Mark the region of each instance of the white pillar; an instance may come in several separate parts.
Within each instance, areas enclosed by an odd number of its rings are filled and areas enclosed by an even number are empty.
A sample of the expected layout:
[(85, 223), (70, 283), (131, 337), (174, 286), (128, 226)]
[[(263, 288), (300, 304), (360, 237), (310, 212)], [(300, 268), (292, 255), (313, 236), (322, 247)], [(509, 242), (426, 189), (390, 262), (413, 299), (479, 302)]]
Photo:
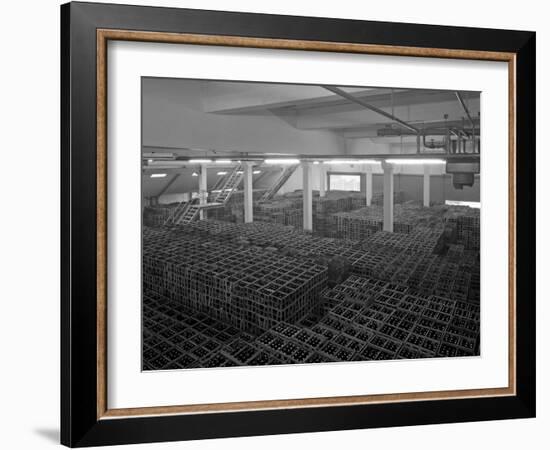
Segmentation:
[[(207, 166), (203, 164), (200, 169), (199, 182), (199, 204), (203, 205), (207, 203)], [(204, 211), (201, 209), (199, 213), (200, 220), (204, 220)]]
[(303, 185), (303, 227), (304, 231), (313, 231), (312, 220), (312, 164), (309, 162), (302, 163)]
[(320, 163), (319, 165), (318, 163), (319, 175), (319, 191), (320, 197), (325, 197), (326, 193), (326, 172), (324, 168), (322, 163)]
[(426, 164), (424, 167), (423, 188), (423, 203), (424, 207), (429, 207), (430, 205), (430, 166)]
[(365, 168), (366, 182), (366, 204), (367, 206), (371, 206), (372, 197), (373, 191), (373, 182), (372, 171), (372, 167), (369, 163)]
[(393, 232), (393, 223), (394, 219), (393, 214), (394, 200), (394, 196), (393, 175), (394, 169), (392, 165), (385, 162), (382, 162), (382, 167), (384, 171), (383, 180), (383, 213), (384, 219), (383, 226), (383, 230)]
[(243, 162), (243, 173), (244, 195), (244, 222), (247, 223), (253, 222), (253, 194), (252, 190), (253, 182), (253, 166), (252, 162)]

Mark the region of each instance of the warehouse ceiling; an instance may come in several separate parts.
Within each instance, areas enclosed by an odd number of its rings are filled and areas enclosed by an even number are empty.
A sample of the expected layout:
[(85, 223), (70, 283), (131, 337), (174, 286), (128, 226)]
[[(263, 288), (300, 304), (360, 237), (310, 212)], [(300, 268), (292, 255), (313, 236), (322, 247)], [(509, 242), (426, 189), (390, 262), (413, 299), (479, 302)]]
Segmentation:
[[(199, 96), (185, 105), (204, 114), (220, 117), (234, 117), (249, 118), (267, 116), (276, 117), (297, 130), (308, 131), (329, 131), (347, 139), (362, 138), (366, 137), (376, 139), (392, 137), (378, 130), (394, 128), (393, 136), (410, 135), (411, 131), (398, 125), (396, 121), (330, 91), (324, 86), (245, 82), (174, 79), (155, 79), (156, 89), (161, 96), (172, 92), (173, 101), (185, 101), (181, 93), (190, 89)], [(381, 87), (351, 87), (339, 86), (338, 88), (356, 99), (412, 125), (422, 130), (448, 126), (472, 128), (463, 107), (457, 99), (456, 91)], [(475, 125), (479, 127), (480, 92), (459, 91)]]
[[(378, 129), (395, 125), (395, 121), (348, 99), (342, 97), (321, 86), (200, 81), (204, 112), (212, 114), (239, 115), (246, 116), (275, 115), (297, 129), (304, 130), (328, 130), (338, 133), (347, 138), (357, 138), (364, 137), (379, 138)], [(455, 126), (469, 125), (464, 109), (457, 99), (456, 91), (363, 87), (365, 88), (339, 87), (339, 89), (359, 100), (367, 103), (421, 129), (444, 126), (446, 122)], [(471, 116), (478, 125), (480, 105), (478, 92), (460, 91)], [(403, 127), (398, 126), (394, 128), (407, 134)]]
[[(146, 192), (182, 192), (190, 189), (183, 184), (196, 184), (196, 178), (191, 177), (198, 167), (188, 160), (195, 158), (238, 160), (253, 160), (260, 164), (263, 159), (276, 157), (326, 159), (340, 156), (352, 158), (356, 155), (410, 155), (418, 152), (418, 133), (431, 137), (427, 145), (424, 140), (422, 154), (443, 154), (440, 147), (429, 147), (429, 143), (437, 142), (452, 129), (455, 136), (466, 130), (463, 137), (467, 138), (474, 124), (475, 134), (479, 134), (480, 92), (380, 87), (325, 86), (180, 79), (146, 78), (143, 82), (143, 139), (142, 150), (144, 174), (162, 171), (167, 178), (151, 178), (147, 176), (143, 187)], [(255, 182), (267, 182), (278, 168), (263, 165), (261, 174), (255, 175)], [(208, 180), (215, 180), (223, 165), (210, 168)]]
[[(144, 124), (144, 152), (183, 152), (188, 157), (245, 152), (295, 154), (317, 152), (306, 147), (318, 148), (321, 141), (325, 141), (333, 153), (346, 153), (356, 139), (368, 138), (381, 145), (403, 144), (403, 138), (416, 138), (418, 130), (427, 135), (436, 136), (446, 135), (448, 128), (472, 130), (472, 124), (479, 135), (480, 92), (415, 89), (404, 88), (324, 86), (203, 80), (148, 78), (144, 85), (144, 92), (152, 99), (144, 103), (144, 108), (150, 108), (151, 101), (159, 107)], [(281, 141), (279, 146), (273, 145), (274, 141)], [(176, 123), (178, 116), (182, 122)], [(153, 134), (159, 137), (149, 138)], [(463, 104), (457, 99), (462, 98)]]

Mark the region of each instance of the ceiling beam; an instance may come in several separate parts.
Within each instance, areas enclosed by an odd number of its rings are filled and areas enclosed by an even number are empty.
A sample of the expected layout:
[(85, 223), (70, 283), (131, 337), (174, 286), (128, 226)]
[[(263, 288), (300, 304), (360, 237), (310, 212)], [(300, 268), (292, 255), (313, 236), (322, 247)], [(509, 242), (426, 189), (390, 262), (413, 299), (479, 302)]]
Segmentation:
[[(291, 158), (307, 162), (318, 162), (334, 160), (349, 160), (356, 161), (360, 159), (393, 159), (402, 157), (407, 158), (418, 158), (425, 159), (429, 153), (411, 154), (376, 153), (374, 154), (364, 154), (360, 155), (354, 154), (334, 154), (330, 155), (324, 154), (293, 154)], [(436, 156), (441, 159), (456, 160), (472, 158), (479, 158), (479, 154), (446, 154), (441, 154)], [(265, 154), (257, 153), (253, 154), (249, 154), (241, 159), (242, 161), (257, 162), (261, 164), (266, 157)], [(273, 170), (277, 170), (281, 165), (273, 164)], [(266, 170), (266, 166), (262, 164), (261, 171)], [(175, 173), (175, 169), (169, 169), (171, 173)], [(153, 167), (145, 167), (142, 169), (148, 169)], [(277, 159), (277, 157), (272, 157), (269, 159)]]
[(157, 197), (159, 197), (165, 193), (174, 183), (179, 177), (180, 175), (180, 173), (175, 173), (174, 175), (166, 184), (160, 191), (156, 196)]
[(356, 97), (336, 87), (328, 86), (324, 86), (324, 88), (352, 102), (360, 105), (367, 109), (368, 109), (391, 120), (405, 128), (418, 134), (420, 133), (420, 130), (414, 126), (406, 122), (383, 110), (368, 103), (363, 100)]

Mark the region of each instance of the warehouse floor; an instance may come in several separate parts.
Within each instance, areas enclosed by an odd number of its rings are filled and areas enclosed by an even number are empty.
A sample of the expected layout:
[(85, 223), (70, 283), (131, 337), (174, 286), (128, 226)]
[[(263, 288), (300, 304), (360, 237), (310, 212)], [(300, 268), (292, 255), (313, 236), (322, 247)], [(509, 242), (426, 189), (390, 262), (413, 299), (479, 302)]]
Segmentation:
[[(232, 366), (470, 356), (479, 355), (479, 210), (438, 205), (428, 209), (409, 203), (396, 205), (396, 222), (400, 232), (381, 232), (380, 206), (366, 207), (351, 196), (338, 195), (332, 199), (316, 201), (316, 233), (304, 233), (285, 222), (295, 209), (292, 197), (279, 199), (256, 209), (270, 212), (259, 216), (259, 221), (246, 224), (213, 219), (197, 221), (182, 225), (143, 227), (143, 370)], [(228, 213), (226, 219), (239, 221)]]

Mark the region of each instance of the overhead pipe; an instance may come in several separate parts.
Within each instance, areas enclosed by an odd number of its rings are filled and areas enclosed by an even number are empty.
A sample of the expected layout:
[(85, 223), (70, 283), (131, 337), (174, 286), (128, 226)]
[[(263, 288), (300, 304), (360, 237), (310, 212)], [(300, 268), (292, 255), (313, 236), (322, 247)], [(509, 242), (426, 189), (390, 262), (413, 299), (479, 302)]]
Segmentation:
[[(301, 161), (319, 162), (330, 161), (336, 159), (340, 161), (345, 161), (349, 160), (358, 163), (363, 159), (374, 160), (378, 160), (390, 158), (404, 158), (425, 159), (427, 154), (415, 154), (415, 153), (399, 155), (400, 154), (382, 153), (377, 153), (375, 154), (369, 154), (368, 157), (360, 158), (356, 155), (338, 155), (338, 156), (323, 154), (294, 154), (293, 157)], [(265, 154), (250, 154), (244, 157), (239, 155), (231, 156), (231, 159), (243, 161), (257, 162), (265, 160)], [(180, 161), (186, 167), (176, 167), (169, 165), (161, 166), (160, 161), (158, 165), (147, 165), (141, 168), (147, 170), (158, 170), (156, 169), (176, 170), (182, 168), (191, 168), (189, 164), (185, 165), (185, 161)], [(465, 156), (457, 155), (445, 155), (445, 159), (456, 160), (465, 158)], [(478, 155), (468, 155), (468, 159), (480, 157)], [(221, 168), (223, 165), (210, 166), (212, 167)]]
[(474, 129), (475, 125), (473, 120), (461, 94), (459, 91), (455, 91), (456, 96), (464, 111), (467, 117), (470, 122), (472, 129)]
[(417, 139), (417, 153), (420, 153), (421, 134), (421, 130), (414, 126), (398, 118), (392, 114), (385, 111), (368, 103), (363, 100), (352, 95), (339, 88), (330, 86), (322, 86), (327, 90), (354, 103), (358, 104), (364, 107), (395, 122), (405, 128), (416, 133)]
[(476, 143), (475, 134), (475, 123), (461, 94), (459, 91), (455, 91), (456, 96), (464, 111), (470, 123), (471, 127), (472, 152), (475, 152)]

